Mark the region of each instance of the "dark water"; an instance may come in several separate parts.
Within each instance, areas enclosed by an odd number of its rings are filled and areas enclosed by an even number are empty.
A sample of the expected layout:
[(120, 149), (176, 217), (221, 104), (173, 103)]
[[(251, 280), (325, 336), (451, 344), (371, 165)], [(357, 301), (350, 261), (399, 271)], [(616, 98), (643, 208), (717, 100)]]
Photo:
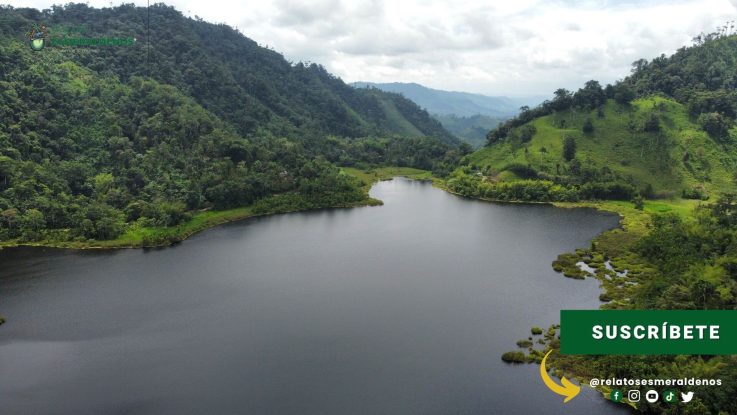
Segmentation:
[(559, 308), (597, 308), (597, 281), (573, 281), (553, 272), (549, 264), (559, 253), (587, 245), (594, 235), (617, 224), (617, 218), (586, 210), (566, 210), (543, 206), (496, 205), (458, 198), (424, 184), (400, 179), (375, 185), (372, 194), (386, 202), (384, 206), (283, 215), (247, 221), (207, 231), (173, 248), (152, 251), (78, 252), (23, 249), (0, 251), (0, 311), (9, 321), (0, 328), (0, 414), (525, 414), (529, 413), (574, 414), (611, 413), (620, 410), (587, 388), (568, 405), (541, 384), (537, 365), (507, 366), (498, 357), (528, 335), (531, 325), (545, 326), (558, 321)]

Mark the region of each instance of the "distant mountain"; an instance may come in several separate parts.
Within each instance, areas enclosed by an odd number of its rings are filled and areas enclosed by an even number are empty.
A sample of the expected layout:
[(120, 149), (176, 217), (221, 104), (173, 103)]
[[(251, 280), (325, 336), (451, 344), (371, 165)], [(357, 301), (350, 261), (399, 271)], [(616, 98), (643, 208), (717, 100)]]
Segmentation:
[(475, 148), (482, 147), (486, 142), (486, 136), (489, 131), (495, 128), (509, 117), (493, 117), (479, 114), (467, 117), (463, 117), (455, 115), (443, 115), (435, 114), (432, 116), (441, 123), (443, 127), (455, 135), (470, 144)]
[(476, 147), (482, 146), (485, 142), (486, 133), (503, 121), (517, 114), (520, 106), (537, 104), (543, 99), (529, 98), (511, 98), (503, 96), (490, 96), (472, 93), (439, 90), (430, 88), (414, 83), (384, 83), (357, 82), (350, 84), (359, 89), (373, 88), (388, 92), (400, 94), (411, 100), (431, 114), (451, 133)]
[(350, 85), (359, 88), (372, 87), (389, 92), (399, 93), (426, 109), (430, 114), (447, 115), (454, 115), (462, 117), (470, 117), (478, 114), (498, 118), (505, 118), (513, 116), (519, 111), (519, 107), (523, 105), (536, 104), (535, 100), (510, 98), (503, 96), (489, 96), (480, 94), (432, 89), (415, 83), (402, 83), (398, 82), (388, 83), (354, 82)]

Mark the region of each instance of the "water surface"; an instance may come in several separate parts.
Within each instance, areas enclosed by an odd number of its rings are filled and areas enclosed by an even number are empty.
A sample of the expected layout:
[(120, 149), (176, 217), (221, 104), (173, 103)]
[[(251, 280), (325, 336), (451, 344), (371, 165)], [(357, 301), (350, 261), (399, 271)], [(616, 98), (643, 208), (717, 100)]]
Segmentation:
[(566, 279), (552, 270), (550, 263), (560, 253), (587, 246), (594, 235), (617, 224), (617, 217), (588, 210), (557, 209), (549, 206), (497, 205), (456, 197), (423, 183), (401, 179), (377, 184), (371, 194), (385, 202), (384, 206), (290, 214), (254, 219), (206, 231), (171, 249), (82, 252), (45, 249), (0, 250), (0, 313), (9, 320), (0, 329), (0, 414), (517, 414), (537, 413), (566, 414), (612, 413), (621, 411), (587, 388), (569, 404), (545, 388), (538, 376), (538, 365), (507, 365), (499, 357), (529, 335), (530, 326), (557, 323), (560, 308), (598, 308), (598, 282)]

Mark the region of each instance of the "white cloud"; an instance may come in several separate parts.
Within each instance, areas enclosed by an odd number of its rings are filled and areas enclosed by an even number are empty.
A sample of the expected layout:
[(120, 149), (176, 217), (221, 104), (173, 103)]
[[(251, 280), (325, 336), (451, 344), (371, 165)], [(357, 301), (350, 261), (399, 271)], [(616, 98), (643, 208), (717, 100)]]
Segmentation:
[[(332, 0), (220, 1), (175, 0), (168, 2), (186, 14), (197, 15), (209, 21), (228, 23), (258, 42), (276, 49), (293, 61), (303, 60), (320, 63), (347, 81), (416, 82), (437, 88), (509, 95), (549, 94), (558, 87), (577, 88), (589, 79), (611, 82), (626, 75), (633, 60), (672, 53), (701, 31), (709, 31), (728, 20), (733, 20), (737, 9), (737, 0), (613, 1), (596, 0), (584, 1), (517, 0), (512, 1), (467, 0), (463, 2), (432, 0)], [(52, 3), (44, 0), (30, 0), (31, 6), (46, 8)], [(107, 7), (110, 0), (90, 0), (90, 6)], [(29, 1), (12, 2), (15, 7), (28, 6)], [(146, 5), (139, 0), (135, 4)]]

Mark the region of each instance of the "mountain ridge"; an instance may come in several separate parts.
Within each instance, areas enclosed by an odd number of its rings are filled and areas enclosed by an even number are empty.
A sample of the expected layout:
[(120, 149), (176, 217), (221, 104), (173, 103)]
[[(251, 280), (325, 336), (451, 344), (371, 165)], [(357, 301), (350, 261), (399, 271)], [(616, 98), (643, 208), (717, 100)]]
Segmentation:
[(431, 114), (452, 115), (467, 117), (479, 114), (494, 117), (507, 117), (517, 114), (521, 100), (514, 99), (503, 96), (491, 96), (475, 93), (456, 91), (449, 91), (432, 88), (413, 82), (409, 83), (397, 82), (384, 83), (362, 82), (352, 82), (351, 85), (359, 89), (371, 87), (390, 92), (399, 93), (412, 100)]
[(539, 100), (535, 98), (511, 98), (503, 96), (489, 96), (481, 94), (457, 91), (448, 91), (431, 88), (415, 83), (393, 82), (389, 83), (354, 82), (349, 84), (358, 89), (376, 89), (388, 92), (400, 94), (413, 101), (441, 123), (447, 130), (475, 147), (479, 147), (484, 143), (486, 132), (501, 122), (517, 114), (520, 107)]
[[(404, 130), (392, 130), (388, 119), (398, 114), (386, 114), (387, 106), (399, 110), (398, 115), (413, 125), (415, 134), (438, 138), (455, 145), (458, 141), (420, 108), (405, 102), (400, 95), (369, 93), (352, 88), (317, 64), (291, 63), (279, 53), (263, 47), (231, 27), (188, 18), (172, 7), (157, 3), (149, 8), (124, 5), (112, 8), (93, 9), (83, 4), (69, 4), (40, 11), (34, 9), (5, 7), (1, 8), (0, 35), (6, 39), (19, 39), (32, 25), (42, 22), (48, 26), (50, 36), (58, 36), (61, 29), (68, 27), (84, 27), (88, 36), (99, 37), (128, 36), (139, 40), (129, 47), (67, 48), (69, 58), (96, 72), (114, 72), (124, 83), (132, 76), (148, 76), (163, 84), (173, 85), (237, 129), (240, 134), (247, 135), (264, 128), (276, 134), (299, 133), (326, 134), (353, 137), (405, 134)], [(155, 29), (155, 39), (147, 42), (148, 18)]]

